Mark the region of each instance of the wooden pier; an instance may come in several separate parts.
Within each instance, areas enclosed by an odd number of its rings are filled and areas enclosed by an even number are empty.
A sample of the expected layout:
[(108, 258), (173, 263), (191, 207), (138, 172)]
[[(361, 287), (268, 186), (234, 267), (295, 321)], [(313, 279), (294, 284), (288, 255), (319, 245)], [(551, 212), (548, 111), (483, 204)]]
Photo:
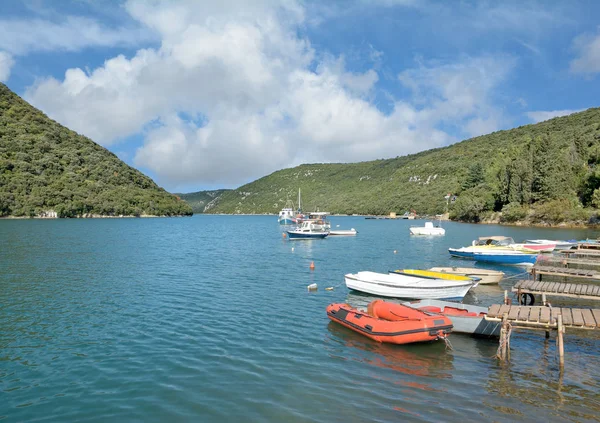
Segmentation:
[(498, 352), (497, 357), (502, 360), (510, 359), (510, 337), (513, 329), (546, 330), (546, 338), (550, 338), (550, 330), (556, 330), (557, 334), (556, 340), (561, 372), (564, 367), (564, 334), (567, 327), (582, 329), (597, 329), (600, 325), (600, 309), (582, 309), (562, 308), (547, 306), (530, 306), (500, 305), (496, 304), (489, 307), (485, 320), (496, 322), (502, 322)]
[(576, 256), (585, 256), (589, 257), (600, 258), (600, 250), (594, 249), (573, 249), (569, 250), (564, 250), (558, 251), (562, 254), (566, 255), (567, 257)]
[(544, 282), (533, 280), (522, 280), (513, 286), (512, 291), (517, 293), (517, 297), (520, 301), (523, 294), (541, 295), (567, 297), (576, 298), (596, 300), (600, 300), (600, 285), (586, 284), (576, 284), (565, 282)]
[(508, 321), (512, 325), (542, 329), (553, 329), (557, 328), (558, 320), (558, 316), (562, 316), (562, 320), (565, 328), (569, 327), (581, 329), (596, 329), (600, 327), (600, 309), (591, 309), (587, 308), (583, 309), (537, 306), (501, 305), (496, 304), (489, 307), (486, 320), (498, 322), (502, 320), (505, 314)]
[(592, 258), (571, 258), (563, 257), (552, 255), (545, 255), (536, 263), (540, 266), (548, 266), (552, 265), (556, 267), (562, 266), (564, 268), (570, 268), (571, 265), (586, 266), (594, 267), (596, 266), (600, 266), (600, 260)]
[(573, 277), (585, 279), (600, 280), (600, 272), (593, 270), (589, 269), (571, 268), (539, 265), (535, 264), (529, 271), (531, 272), (533, 280), (537, 279), (541, 280), (543, 275), (551, 275), (561, 277)]

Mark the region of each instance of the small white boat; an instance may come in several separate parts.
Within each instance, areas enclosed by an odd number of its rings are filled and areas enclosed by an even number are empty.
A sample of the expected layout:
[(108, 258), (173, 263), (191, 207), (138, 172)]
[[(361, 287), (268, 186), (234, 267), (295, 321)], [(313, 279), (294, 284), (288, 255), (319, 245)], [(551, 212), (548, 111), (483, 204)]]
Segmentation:
[(404, 269), (385, 274), (368, 271), (364, 271), (353, 274), (345, 274), (345, 285), (350, 289), (384, 297), (389, 297), (415, 299), (452, 299), (461, 300), (471, 288), (477, 285), (477, 281), (470, 277), (419, 270)]
[(428, 313), (447, 316), (452, 321), (453, 327), (453, 332), (463, 333), (482, 336), (499, 336), (501, 327), (501, 322), (486, 321), (485, 318), (488, 308), (471, 305), (433, 300), (422, 300), (402, 303), (402, 304)]
[(353, 228), (352, 228), (348, 230), (330, 230), (330, 231), (329, 235), (334, 236), (353, 236), (357, 234), (358, 232)]
[(480, 279), (479, 284), (495, 284), (499, 283), (504, 276), (504, 272), (499, 271), (476, 268), (460, 267), (433, 267), (428, 270), (458, 275), (462, 275), (471, 277), (475, 277)]
[(550, 245), (554, 244), (556, 250), (563, 250), (570, 249), (577, 246), (577, 241), (573, 240), (569, 241), (549, 240), (545, 239), (534, 239), (530, 240), (526, 240), (526, 243), (532, 244), (545, 245)]
[(422, 227), (412, 226), (409, 229), (411, 235), (445, 235), (445, 230), (439, 226), (434, 226), (432, 222), (425, 222), (425, 226)]

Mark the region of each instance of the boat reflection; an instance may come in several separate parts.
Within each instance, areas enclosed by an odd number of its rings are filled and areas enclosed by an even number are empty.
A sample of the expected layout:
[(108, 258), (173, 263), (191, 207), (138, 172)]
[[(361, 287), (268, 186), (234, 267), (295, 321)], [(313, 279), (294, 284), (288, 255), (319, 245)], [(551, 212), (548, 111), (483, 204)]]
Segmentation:
[[(352, 331), (334, 322), (329, 322), (327, 328), (331, 335), (342, 342), (344, 347), (352, 349), (349, 353), (344, 354), (345, 358), (366, 363), (381, 368), (409, 375), (442, 378), (450, 378), (453, 367), (453, 356), (451, 351), (446, 349), (445, 343), (441, 341), (402, 345), (397, 345), (375, 342)], [(423, 389), (432, 389), (420, 384), (423, 386), (414, 386)]]

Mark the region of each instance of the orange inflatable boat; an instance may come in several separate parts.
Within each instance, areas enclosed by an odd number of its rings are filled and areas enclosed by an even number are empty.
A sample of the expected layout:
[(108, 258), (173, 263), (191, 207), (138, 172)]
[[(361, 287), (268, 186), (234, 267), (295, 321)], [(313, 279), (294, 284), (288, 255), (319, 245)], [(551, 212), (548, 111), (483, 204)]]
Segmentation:
[(331, 320), (370, 338), (379, 342), (402, 344), (431, 341), (445, 338), (452, 330), (452, 322), (448, 317), (441, 315), (432, 315), (404, 305), (379, 300), (375, 300), (368, 305), (367, 313), (345, 304), (330, 304), (327, 308), (327, 315)]

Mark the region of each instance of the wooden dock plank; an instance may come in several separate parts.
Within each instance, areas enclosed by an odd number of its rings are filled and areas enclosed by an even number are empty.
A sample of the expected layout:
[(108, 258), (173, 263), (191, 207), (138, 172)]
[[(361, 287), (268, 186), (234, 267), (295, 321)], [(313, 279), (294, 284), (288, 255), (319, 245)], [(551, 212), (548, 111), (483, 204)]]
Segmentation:
[(501, 306), (500, 304), (493, 304), (495, 305), (491, 305), (488, 310), (488, 316), (491, 317), (497, 317)]
[(592, 309), (591, 311), (595, 319), (597, 327), (600, 327), (600, 309)]
[(562, 293), (565, 291), (566, 283), (561, 283), (558, 288), (557, 291), (557, 292)]
[(573, 324), (573, 320), (572, 316), (571, 309), (567, 308), (561, 308), (560, 312), (561, 312), (564, 325), (569, 325), (569, 326)]
[(584, 324), (584, 322), (581, 310), (579, 309), (571, 309), (572, 314), (573, 318), (573, 325), (578, 326), (583, 326)]
[(537, 306), (531, 306), (530, 309), (529, 315), (527, 320), (531, 322), (539, 322), (540, 318), (540, 312), (541, 307)]
[(557, 317), (562, 314), (561, 308), (557, 307), (554, 307), (552, 308), (551, 317), (554, 324), (557, 324)]
[(509, 305), (502, 305), (500, 308), (499, 312), (499, 316), (501, 319), (504, 314), (509, 312), (511, 306)]
[(598, 296), (600, 293), (600, 285), (598, 286), (594, 286), (592, 291), (592, 295), (594, 296)]
[(519, 320), (526, 321), (528, 320), (529, 316), (529, 307), (520, 307), (520, 308), (517, 319)]
[(520, 306), (512, 306), (509, 312), (508, 317), (509, 320), (515, 320), (518, 318), (518, 314), (520, 309)]
[(583, 309), (582, 312), (582, 316), (584, 321), (584, 325), (587, 327), (595, 327), (596, 323), (592, 313), (590, 309)]
[(541, 307), (540, 314), (540, 322), (543, 323), (548, 323), (550, 320), (550, 309), (547, 307)]

